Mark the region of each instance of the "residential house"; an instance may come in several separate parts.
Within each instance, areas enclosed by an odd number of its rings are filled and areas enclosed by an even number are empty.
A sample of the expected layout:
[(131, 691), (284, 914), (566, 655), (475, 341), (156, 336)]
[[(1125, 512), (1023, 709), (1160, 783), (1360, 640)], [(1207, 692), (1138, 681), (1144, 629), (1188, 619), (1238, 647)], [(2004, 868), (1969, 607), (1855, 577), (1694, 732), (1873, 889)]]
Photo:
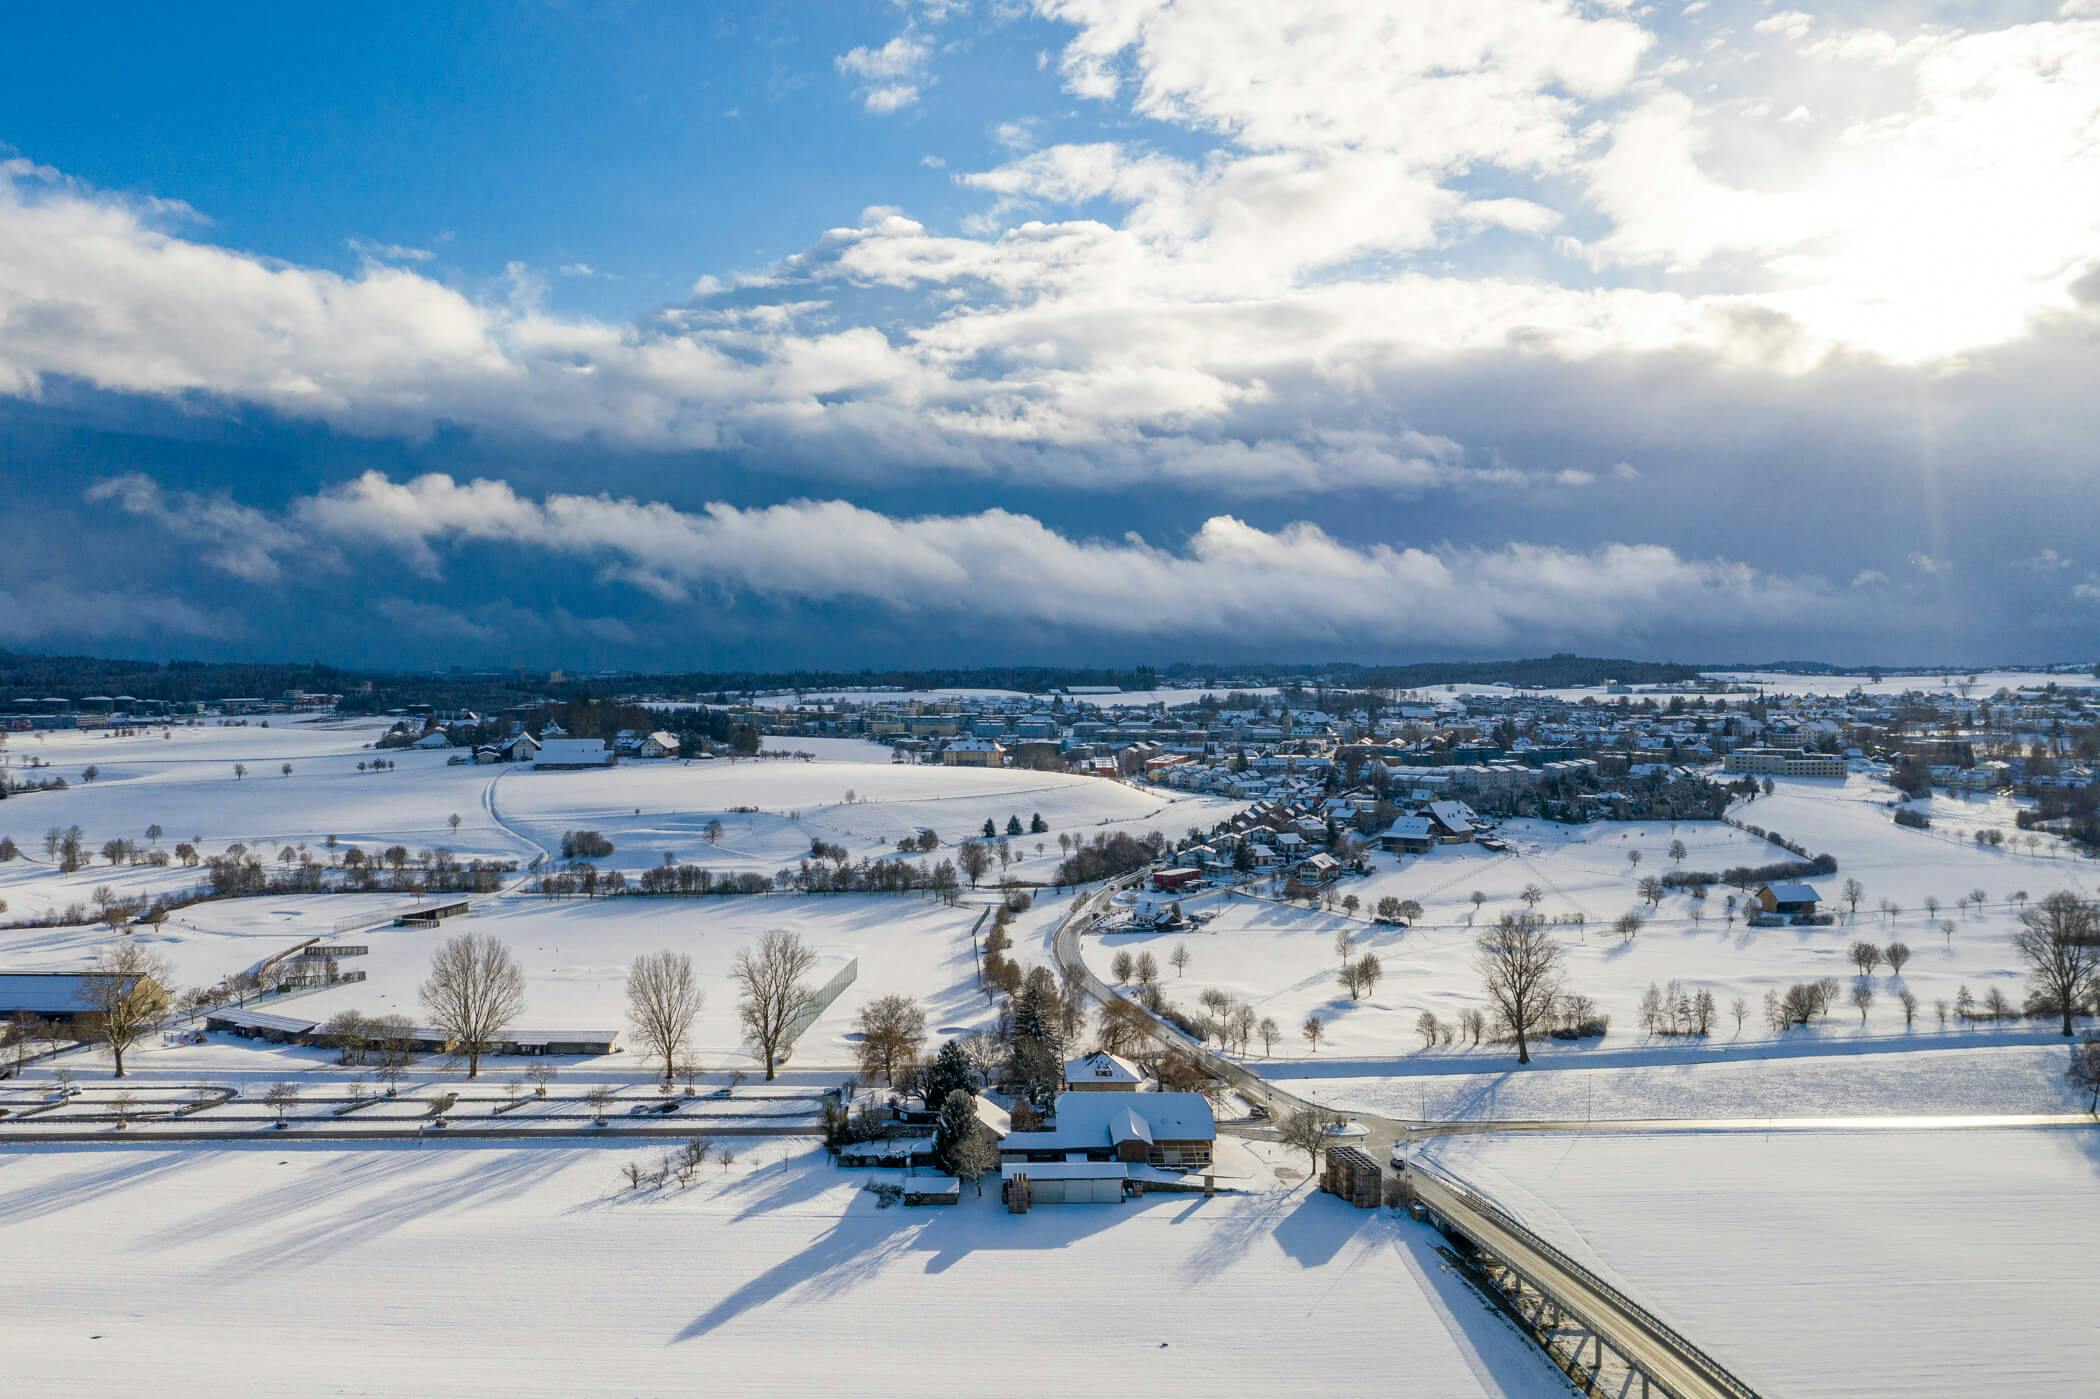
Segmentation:
[(1119, 1056), (1103, 1051), (1096, 1051), (1085, 1056), (1065, 1062), (1063, 1078), (1064, 1087), (1067, 1092), (1137, 1092), (1145, 1081), (1143, 1073), (1133, 1064)]

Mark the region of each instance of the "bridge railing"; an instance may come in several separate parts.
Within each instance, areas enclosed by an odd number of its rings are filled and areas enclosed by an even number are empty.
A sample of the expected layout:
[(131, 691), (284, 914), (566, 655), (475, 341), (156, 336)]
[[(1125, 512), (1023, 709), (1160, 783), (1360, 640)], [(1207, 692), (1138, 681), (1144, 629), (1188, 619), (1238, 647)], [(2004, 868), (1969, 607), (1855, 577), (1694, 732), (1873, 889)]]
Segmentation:
[[(1636, 1319), (1651, 1338), (1666, 1347), (1720, 1391), (1744, 1399), (1759, 1399), (1758, 1392), (1736, 1377), (1710, 1355), (1658, 1317), (1508, 1213), (1501, 1206), (1446, 1170), (1414, 1163), (1409, 1172), (1428, 1176), (1443, 1190), (1456, 1197), (1465, 1208), (1485, 1218), (1578, 1281), (1585, 1290), (1608, 1301), (1617, 1310)], [(1589, 1316), (1580, 1299), (1554, 1295), (1555, 1301), (1574, 1313)], [(1534, 1278), (1533, 1285), (1552, 1296), (1556, 1290)], [(1451, 1220), (1460, 1230), (1464, 1232), (1464, 1220)]]

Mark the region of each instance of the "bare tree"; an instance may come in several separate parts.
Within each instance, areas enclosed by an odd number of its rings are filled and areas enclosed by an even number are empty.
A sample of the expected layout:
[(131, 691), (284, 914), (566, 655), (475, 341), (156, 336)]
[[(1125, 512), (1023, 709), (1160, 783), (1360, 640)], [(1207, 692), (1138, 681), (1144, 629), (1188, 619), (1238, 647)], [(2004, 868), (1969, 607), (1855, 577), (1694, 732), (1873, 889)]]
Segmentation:
[(1860, 976), (1869, 977), (1877, 970), (1883, 959), (1882, 949), (1873, 943), (1862, 941), (1854, 941), (1849, 950), (1849, 956), (1854, 962)]
[(1865, 1026), (1868, 1012), (1875, 999), (1875, 993), (1870, 979), (1863, 975), (1856, 979), (1849, 998), (1861, 1014), (1861, 1025)]
[(271, 1085), (263, 1096), (264, 1103), (276, 1112), (276, 1127), (285, 1128), (288, 1111), (299, 1101), (301, 1093), (300, 1085), (290, 1081), (280, 1081)]
[(1667, 852), (1669, 858), (1675, 863), (1680, 863), (1685, 859), (1688, 852), (1685, 843), (1680, 839), (1673, 839), (1669, 844)]
[(1159, 970), (1155, 959), (1150, 951), (1141, 951), (1136, 959), (1135, 974), (1138, 984), (1145, 987), (1153, 986), (1159, 979)]
[(83, 981), (83, 996), (90, 1013), (86, 1028), (88, 1038), (109, 1045), (114, 1063), (114, 1077), (124, 1077), (124, 1054), (150, 1032), (171, 1008), (167, 984), (173, 979), (168, 961), (138, 942), (126, 940), (102, 949)]
[(613, 1097), (612, 1089), (604, 1085), (595, 1085), (585, 1093), (584, 1099), (591, 1111), (594, 1122), (598, 1125), (603, 1125), (606, 1119), (606, 1111)]
[(692, 1023), (704, 1003), (704, 992), (695, 977), (690, 956), (667, 950), (637, 956), (630, 965), (626, 985), (629, 1020), (646, 1050), (663, 1064), (664, 1084), (669, 1087), (690, 1037)]
[(1273, 1043), (1280, 1033), (1280, 1028), (1273, 1018), (1264, 1017), (1260, 1021), (1255, 1031), (1263, 1041), (1265, 1056), (1273, 1053)]
[(1892, 976), (1901, 976), (1904, 967), (1911, 958), (1912, 953), (1907, 944), (1900, 941), (1889, 943), (1884, 952)]
[(1287, 1148), (1306, 1153), (1311, 1171), (1317, 1171), (1319, 1155), (1334, 1141), (1330, 1130), (1340, 1124), (1341, 1118), (1316, 1109), (1306, 1109), (1288, 1113), (1279, 1124), (1279, 1139)]
[(1185, 971), (1191, 960), (1191, 956), (1185, 944), (1177, 944), (1169, 959), (1170, 963), (1175, 967), (1178, 977), (1185, 975)]
[(923, 1011), (912, 997), (894, 994), (881, 997), (863, 1007), (858, 1016), (859, 1041), (856, 1050), (863, 1079), (871, 1080), (879, 1075), (887, 1086), (895, 1086), (899, 1071), (910, 1067), (926, 1037), (927, 1020)]
[(467, 1058), (469, 1080), (478, 1076), (479, 1062), (523, 1008), (525, 978), (503, 943), (487, 933), (465, 933), (447, 939), (434, 953), (430, 974), (419, 988), (419, 998), (434, 1027), (446, 1033), (450, 1050)]
[(1561, 986), (1562, 948), (1542, 927), (1523, 925), (1508, 917), (1476, 941), (1476, 957), (1486, 992), (1505, 1029), (1517, 1040), (1519, 1064), (1529, 1063), (1528, 1038), (1544, 1027)]
[(530, 1081), (536, 1097), (543, 1099), (547, 1097), (550, 1084), (556, 1079), (557, 1073), (555, 1066), (543, 1062), (533, 1064), (526, 1069), (525, 1076)]
[(1734, 1020), (1737, 1033), (1740, 1036), (1749, 1008), (1747, 1000), (1738, 994), (1731, 1002), (1730, 1012)]
[(1126, 948), (1117, 950), (1112, 961), (1112, 975), (1117, 983), (1126, 985), (1130, 983), (1134, 974), (1135, 962), (1133, 954)]
[(2100, 908), (2067, 891), (2057, 891), (2020, 914), (2021, 929), (2013, 937), (2014, 946), (2029, 963), (2030, 976), (2042, 998), (2060, 1012), (2062, 1035), (2073, 1035), (2073, 1019), (2082, 1001), (2100, 981)]
[(775, 1079), (778, 1056), (793, 1021), (808, 1007), (813, 995), (804, 982), (817, 956), (796, 934), (782, 928), (766, 931), (756, 947), (739, 950), (731, 974), (743, 994), (738, 1008), (743, 1025), (758, 1045), (765, 1062), (766, 1081)]
[(1913, 1027), (1919, 1004), (1918, 997), (1906, 988), (1899, 991), (1898, 996), (1899, 1002), (1904, 1012), (1906, 1030)]
[(1848, 906), (1849, 914), (1856, 916), (1857, 907), (1864, 894), (1864, 887), (1857, 878), (1848, 878), (1844, 883), (1841, 896)]
[(1326, 1028), (1324, 1020), (1315, 1012), (1307, 1015), (1301, 1026), (1301, 1034), (1311, 1046), (1314, 1053), (1317, 1053), (1318, 1045), (1325, 1036)]

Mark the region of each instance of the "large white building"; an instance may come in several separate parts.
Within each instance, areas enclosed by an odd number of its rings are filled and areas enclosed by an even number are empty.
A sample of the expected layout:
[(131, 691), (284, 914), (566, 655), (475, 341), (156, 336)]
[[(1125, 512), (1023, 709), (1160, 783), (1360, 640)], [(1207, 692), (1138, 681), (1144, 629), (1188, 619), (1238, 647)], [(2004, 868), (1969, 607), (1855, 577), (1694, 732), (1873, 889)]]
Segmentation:
[(1846, 772), (1845, 759), (1840, 755), (1809, 752), (1798, 748), (1747, 747), (1733, 750), (1722, 763), (1725, 771), (1738, 774), (1795, 777), (1843, 777)]

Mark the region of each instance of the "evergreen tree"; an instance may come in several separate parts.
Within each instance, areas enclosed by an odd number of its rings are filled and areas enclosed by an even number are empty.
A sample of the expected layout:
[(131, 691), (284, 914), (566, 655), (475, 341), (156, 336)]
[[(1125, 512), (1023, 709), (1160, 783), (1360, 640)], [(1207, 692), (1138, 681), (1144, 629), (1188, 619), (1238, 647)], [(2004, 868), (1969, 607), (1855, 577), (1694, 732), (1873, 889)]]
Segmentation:
[(974, 1096), (965, 1088), (952, 1089), (942, 1101), (934, 1134), (934, 1153), (936, 1164), (944, 1173), (952, 1175), (960, 1174), (958, 1156), (963, 1144), (979, 1129), (974, 1106)]
[(944, 1105), (952, 1093), (958, 1090), (968, 1093), (974, 1090), (974, 1078), (968, 1055), (958, 1040), (950, 1039), (942, 1045), (930, 1066), (924, 1070), (918, 1093), (927, 1107)]
[(1038, 811), (1032, 815), (1029, 829), (1031, 833), (1036, 834), (1046, 833), (1049, 829), (1047, 822)]
[(1063, 1058), (1062, 1009), (1053, 980), (1047, 977), (1032, 977), (1015, 1000), (1010, 1019), (1010, 1035), (1016, 1072), (1030, 1101), (1045, 1108), (1053, 1100), (1062, 1082)]
[(988, 817), (985, 821), (981, 833), (983, 837), (988, 840), (996, 838), (997, 832), (993, 819)]
[(1010, 814), (1006, 827), (1006, 835), (1011, 836), (1017, 836), (1023, 834), (1023, 828), (1017, 814)]

